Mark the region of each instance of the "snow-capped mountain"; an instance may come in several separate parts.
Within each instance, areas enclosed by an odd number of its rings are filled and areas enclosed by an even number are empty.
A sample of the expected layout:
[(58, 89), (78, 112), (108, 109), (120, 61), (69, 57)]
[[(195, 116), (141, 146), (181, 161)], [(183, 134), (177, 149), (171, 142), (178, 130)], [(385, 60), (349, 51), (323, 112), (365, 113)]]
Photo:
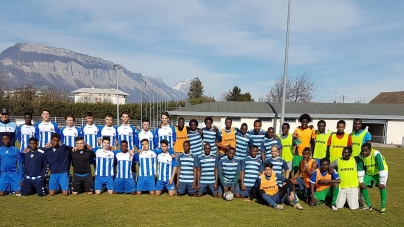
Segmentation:
[(188, 93), (190, 88), (190, 84), (192, 80), (193, 79), (184, 79), (186, 80), (182, 80), (177, 83), (173, 88), (174, 89), (179, 91), (185, 94), (187, 94)]

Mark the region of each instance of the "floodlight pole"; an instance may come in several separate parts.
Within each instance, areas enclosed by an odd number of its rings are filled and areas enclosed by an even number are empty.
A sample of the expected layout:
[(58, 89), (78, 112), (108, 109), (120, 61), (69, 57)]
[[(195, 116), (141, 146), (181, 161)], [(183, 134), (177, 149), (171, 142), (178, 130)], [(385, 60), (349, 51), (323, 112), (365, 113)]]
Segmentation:
[(119, 125), (119, 89), (118, 91), (119, 87), (119, 79), (118, 74), (119, 76), (119, 71), (122, 67), (122, 65), (118, 64), (114, 64), (113, 66), (115, 70), (116, 74), (116, 103), (117, 117), (116, 115), (117, 121), (117, 125)]
[(287, 82), (288, 66), (288, 57), (289, 43), (290, 23), (291, 4), (291, 0), (288, 0), (288, 8), (287, 23), (286, 40), (285, 55), (284, 68), (283, 83), (282, 100), (281, 119), (279, 130), (280, 134), (282, 133), (282, 125), (284, 122), (285, 108), (286, 86)]

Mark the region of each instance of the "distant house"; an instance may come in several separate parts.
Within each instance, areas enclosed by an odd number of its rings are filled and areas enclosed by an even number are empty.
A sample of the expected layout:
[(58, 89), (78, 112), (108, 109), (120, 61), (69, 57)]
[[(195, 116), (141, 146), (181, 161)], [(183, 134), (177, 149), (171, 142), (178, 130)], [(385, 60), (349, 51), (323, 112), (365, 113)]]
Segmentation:
[(404, 91), (397, 91), (395, 92), (383, 92), (379, 93), (376, 97), (372, 99), (369, 103), (376, 104), (404, 104)]
[(125, 104), (126, 100), (129, 95), (129, 94), (119, 90), (113, 89), (102, 89), (91, 87), (93, 88), (81, 88), (77, 90), (70, 92), (73, 94), (75, 103), (83, 102), (86, 103), (109, 102), (115, 104), (117, 104), (117, 92), (118, 94), (118, 100), (119, 104)]

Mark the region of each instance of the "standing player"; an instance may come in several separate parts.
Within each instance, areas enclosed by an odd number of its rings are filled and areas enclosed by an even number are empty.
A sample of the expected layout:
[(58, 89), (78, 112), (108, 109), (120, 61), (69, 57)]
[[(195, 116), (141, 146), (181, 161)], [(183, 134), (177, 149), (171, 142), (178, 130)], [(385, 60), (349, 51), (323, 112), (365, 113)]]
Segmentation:
[(143, 191), (144, 192), (147, 191), (151, 194), (149, 195), (154, 195), (155, 193), (156, 187), (155, 183), (156, 165), (156, 153), (150, 149), (149, 143), (149, 139), (145, 139), (147, 138), (141, 140), (142, 147), (142, 151), (139, 155), (139, 174), (138, 178), (136, 192), (137, 190), (137, 195), (141, 195)]
[[(272, 147), (276, 146), (279, 153), (280, 149), (281, 151), (282, 146), (281, 142), (279, 138), (274, 138), (275, 133), (273, 127), (269, 127), (266, 135), (261, 143), (260, 150), (264, 160), (266, 161), (271, 158)], [(279, 154), (280, 156), (282, 155), (280, 154)]]
[(354, 119), (353, 124), (353, 132), (351, 133), (352, 139), (352, 152), (354, 157), (359, 155), (361, 152), (361, 148), (362, 144), (367, 143), (371, 144), (371, 134), (366, 130), (362, 129), (362, 120), (360, 119)]
[[(275, 171), (275, 173), (284, 174), (285, 176), (285, 177), (290, 175), (290, 171), (288, 168), (286, 161), (279, 157), (279, 152), (277, 146), (272, 146), (271, 151), (271, 158), (267, 158), (266, 161), (267, 162), (271, 162), (273, 165), (273, 171)], [(278, 181), (278, 186), (281, 187), (282, 187), (282, 181)]]
[(136, 191), (135, 182), (132, 175), (132, 169), (131, 171), (134, 154), (133, 150), (129, 150), (129, 148), (128, 141), (124, 140), (123, 139), (120, 143), (120, 148), (121, 148), (120, 152), (116, 152), (115, 155), (115, 160), (117, 168), (117, 172), (116, 177), (114, 181), (114, 193), (125, 193), (135, 195)]
[(373, 187), (373, 183), (379, 188), (381, 197), (381, 208), (380, 213), (385, 215), (386, 211), (386, 204), (387, 194), (386, 185), (388, 177), (388, 167), (385, 159), (383, 155), (377, 150), (371, 148), (371, 144), (367, 143), (362, 145), (362, 151), (359, 157), (363, 162), (363, 167), (365, 167), (366, 171), (361, 171), (360, 176), (365, 176), (359, 178), (360, 182), (360, 187), (366, 202), (366, 206), (363, 207), (364, 210), (372, 210), (372, 205), (369, 194), (368, 189), (369, 188)]
[(162, 191), (165, 189), (167, 190), (170, 197), (174, 196), (175, 191), (175, 187), (174, 180), (176, 168), (176, 159), (172, 157), (172, 156), (169, 152), (169, 142), (164, 139), (160, 141), (160, 146), (162, 153), (158, 154), (157, 158), (158, 166), (158, 182), (157, 180), (155, 195), (157, 196), (161, 195)]
[(218, 130), (212, 127), (213, 122), (213, 118), (211, 117), (206, 117), (204, 120), (205, 126), (206, 127), (202, 128), (202, 135), (203, 143), (206, 144), (208, 143), (210, 146), (210, 155), (214, 155), (215, 156), (217, 155), (217, 151), (216, 140), (218, 136)]
[(341, 120), (337, 122), (337, 132), (332, 134), (331, 135), (328, 140), (327, 155), (327, 157), (330, 157), (330, 161), (332, 162), (337, 159), (341, 157), (342, 157), (342, 151), (344, 147), (351, 146), (352, 144), (352, 139), (351, 135), (348, 134), (344, 132), (344, 131), (346, 124), (344, 120)]
[(105, 117), (105, 125), (100, 127), (99, 129), (98, 142), (99, 146), (101, 146), (103, 147), (102, 143), (103, 137), (108, 137), (110, 141), (110, 146), (115, 150), (118, 144), (117, 139), (116, 141), (117, 133), (116, 128), (117, 127), (113, 126), (113, 115), (111, 114), (106, 114)]
[[(266, 131), (265, 131), (261, 129), (262, 125), (262, 124), (261, 120), (258, 119), (254, 121), (254, 127), (253, 129), (248, 131), (248, 133), (250, 136), (250, 144), (251, 146), (254, 145), (260, 148), (261, 144), (262, 140), (263, 141), (266, 134)], [(261, 159), (264, 164), (265, 160), (263, 156), (262, 157), (261, 152), (259, 149), (257, 157)]]
[(218, 134), (217, 137), (217, 141), (216, 145), (218, 146), (220, 154), (218, 156), (219, 159), (223, 157), (227, 154), (228, 149), (231, 147), (235, 148), (236, 146), (236, 135), (239, 129), (232, 127), (232, 119), (228, 117), (225, 120), (225, 128), (221, 129)]
[(317, 124), (318, 131), (317, 129), (315, 136), (313, 153), (313, 157), (318, 163), (319, 166), (320, 164), (320, 160), (326, 157), (327, 153), (327, 146), (328, 140), (332, 132), (333, 131), (327, 130), (327, 133), (326, 131), (326, 123), (324, 120), (320, 120)]
[[(281, 158), (284, 159), (287, 164), (288, 168), (290, 171), (291, 172), (293, 167), (292, 163), (294, 151), (293, 144), (293, 138), (292, 134), (289, 133), (290, 127), (289, 123), (283, 123), (282, 128), (282, 134), (277, 136), (280, 139), (282, 146)], [(287, 175), (286, 178), (289, 178), (289, 175)]]
[(21, 188), (20, 184), (22, 180), (22, 172), (21, 157), (20, 153), (18, 149), (11, 145), (11, 138), (10, 134), (4, 133), (1, 138), (3, 146), (0, 149), (0, 170), (2, 173), (0, 179), (0, 196), (4, 196), (8, 188), (11, 188), (11, 191), (15, 192), (16, 197), (21, 195)]
[(216, 155), (214, 155), (210, 154), (211, 150), (211, 146), (208, 142), (204, 146), (204, 154), (198, 158), (198, 162), (197, 166), (198, 170), (198, 178), (197, 176), (198, 182), (198, 196), (200, 197), (209, 190), (213, 197), (217, 197), (217, 193), (218, 185), (216, 184), (218, 176), (217, 169), (217, 160)]
[(23, 162), (24, 166), (23, 175), (23, 195), (28, 196), (33, 194), (33, 188), (35, 188), (38, 196), (45, 196), (44, 184), (46, 172), (46, 156), (44, 151), (38, 148), (38, 140), (33, 137), (29, 139), (29, 150), (24, 154), (24, 158)]
[(240, 174), (240, 163), (238, 160), (234, 159), (235, 153), (235, 149), (234, 147), (230, 147), (227, 151), (227, 156), (219, 160), (218, 167), (218, 177), (220, 181), (219, 187), (218, 190), (218, 197), (221, 197), (229, 191), (233, 193), (235, 193), (235, 187), (238, 182)]
[(178, 158), (177, 166), (178, 171), (177, 176), (177, 195), (182, 196), (186, 194), (186, 193), (190, 196), (198, 196), (196, 191), (197, 187), (197, 172), (198, 174), (197, 165), (198, 157), (190, 153), (190, 142), (186, 140), (183, 144), (184, 151)]
[(247, 197), (250, 197), (251, 193), (251, 191), (253, 188), (258, 178), (263, 172), (263, 165), (261, 159), (257, 158), (258, 150), (259, 150), (257, 146), (253, 145), (250, 149), (250, 153), (249, 157), (245, 158), (246, 159), (241, 160), (241, 170), (240, 179), (241, 177), (240, 183), (237, 187), (236, 185), (235, 193), (235, 197), (238, 198), (243, 197), (247, 199), (243, 200), (247, 202), (252, 201)]
[(98, 127), (94, 122), (94, 117), (92, 112), (87, 112), (86, 117), (86, 124), (82, 126), (81, 130), (86, 144), (92, 147), (92, 151), (95, 153), (98, 149), (97, 140), (99, 132), (99, 128)]
[(96, 152), (96, 164), (95, 177), (94, 188), (96, 195), (100, 195), (104, 185), (107, 189), (109, 194), (113, 194), (114, 186), (113, 180), (114, 172), (114, 154), (111, 150), (110, 141), (110, 137), (106, 136), (102, 138), (102, 149), (98, 149)]
[(134, 150), (134, 136), (136, 133), (136, 129), (135, 127), (130, 125), (129, 122), (130, 117), (129, 116), (128, 112), (122, 112), (121, 115), (122, 124), (121, 125), (117, 127), (117, 132), (118, 142), (120, 145), (123, 140), (127, 141), (129, 151), (130, 150)]
[(76, 144), (76, 150), (71, 152), (73, 170), (72, 183), (71, 182), (72, 188), (72, 195), (78, 195), (81, 190), (84, 190), (88, 195), (92, 195), (94, 190), (92, 177), (90, 163), (93, 158), (96, 158), (96, 154), (92, 151), (90, 146), (85, 144), (83, 137), (77, 137), (75, 142)]
[(30, 138), (35, 138), (35, 127), (32, 123), (32, 113), (28, 112), (27, 112), (25, 113), (24, 114), (24, 119), (25, 123), (18, 126), (17, 131), (17, 138), (20, 143), (20, 152), (24, 152), (24, 149), (30, 146), (29, 142)]
[(43, 121), (36, 122), (35, 127), (36, 131), (35, 134), (39, 142), (39, 147), (44, 147), (50, 142), (52, 133), (56, 133), (59, 134), (59, 127), (57, 123), (50, 120), (50, 114), (51, 114), (49, 109), (43, 109), (41, 114), (42, 120)]
[(158, 146), (158, 139), (156, 135), (153, 131), (150, 130), (150, 123), (148, 119), (143, 119), (142, 122), (142, 130), (141, 130), (136, 133), (135, 140), (135, 146), (139, 149), (137, 150), (141, 150), (143, 149), (141, 140), (147, 139), (149, 141), (148, 143), (150, 147), (147, 149), (153, 150), (157, 148)]
[[(17, 126), (15, 122), (12, 122), (9, 120), (9, 116), (8, 112), (6, 108), (3, 108), (1, 113), (0, 116), (0, 139), (2, 135), (7, 134), (10, 136), (10, 144), (11, 146), (15, 146), (15, 144), (17, 137)], [(2, 141), (0, 141), (0, 147), (4, 145)]]
[(315, 130), (308, 126), (308, 125), (310, 121), (311, 123), (312, 119), (309, 114), (304, 114), (299, 117), (299, 122), (302, 124), (293, 132), (294, 142), (297, 146), (296, 145), (296, 150), (293, 159), (293, 170), (296, 172), (298, 169), (300, 161), (303, 159), (303, 150), (307, 147), (311, 149), (312, 149), (312, 145), (314, 142), (315, 134)]
[(236, 135), (236, 151), (235, 158), (239, 160), (243, 160), (248, 157), (250, 149), (249, 147), (250, 135), (246, 132), (248, 132), (248, 127), (246, 123), (243, 123), (240, 128)]
[(167, 140), (169, 144), (169, 148), (173, 148), (175, 144), (176, 140), (176, 131), (174, 127), (170, 125), (169, 124), (169, 116), (168, 112), (165, 112), (161, 114), (161, 122), (160, 126), (156, 128), (155, 134), (157, 135), (158, 139), (158, 143), (159, 145), (162, 140)]
[(177, 126), (175, 127), (176, 135), (176, 142), (173, 149), (174, 149), (176, 161), (178, 162), (178, 157), (182, 152), (183, 154), (183, 143), (188, 140), (188, 135), (187, 128), (183, 126), (185, 125), (184, 118), (180, 117), (179, 119), (178, 117)]
[(203, 148), (202, 141), (201, 130), (197, 128), (198, 126), (198, 121), (195, 119), (191, 119), (189, 123), (188, 133), (188, 137), (190, 144), (190, 153), (197, 157), (201, 156), (203, 153)]
[(82, 135), (80, 128), (74, 126), (75, 118), (74, 116), (70, 114), (65, 117), (66, 125), (66, 127), (61, 128), (60, 131), (61, 136), (62, 144), (64, 144), (71, 147), (75, 147), (75, 142), (76, 138), (81, 137)]

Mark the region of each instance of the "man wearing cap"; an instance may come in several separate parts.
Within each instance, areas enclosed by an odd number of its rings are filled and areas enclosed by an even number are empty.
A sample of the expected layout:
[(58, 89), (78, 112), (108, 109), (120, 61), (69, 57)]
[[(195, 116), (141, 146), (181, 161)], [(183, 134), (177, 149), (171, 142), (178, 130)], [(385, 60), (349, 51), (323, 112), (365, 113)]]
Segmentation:
[[(5, 134), (9, 134), (10, 136), (10, 146), (15, 146), (17, 127), (17, 126), (15, 122), (10, 122), (8, 112), (6, 108), (2, 108), (1, 110), (0, 121), (0, 138)], [(4, 146), (3, 142), (0, 139), (0, 147)]]

